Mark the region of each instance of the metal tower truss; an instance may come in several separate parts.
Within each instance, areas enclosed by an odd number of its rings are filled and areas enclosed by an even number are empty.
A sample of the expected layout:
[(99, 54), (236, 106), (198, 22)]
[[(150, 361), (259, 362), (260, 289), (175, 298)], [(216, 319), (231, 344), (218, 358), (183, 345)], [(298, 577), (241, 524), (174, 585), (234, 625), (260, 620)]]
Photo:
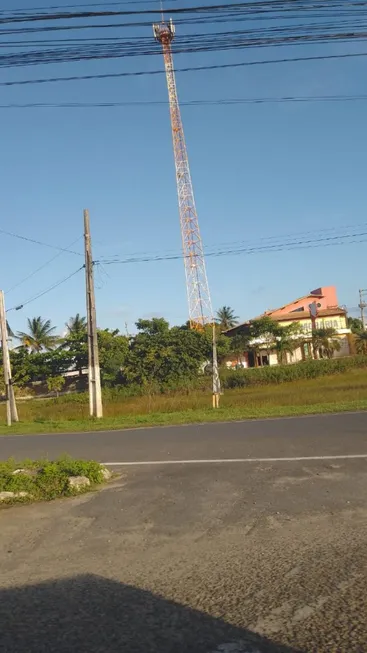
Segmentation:
[(213, 323), (213, 314), (205, 264), (204, 255), (193, 191), (186, 146), (176, 86), (171, 45), (175, 32), (172, 20), (168, 23), (162, 19), (161, 23), (153, 25), (154, 38), (162, 45), (167, 82), (170, 112), (178, 198), (181, 231), (189, 311), (189, 319), (191, 328), (202, 328), (206, 324)]

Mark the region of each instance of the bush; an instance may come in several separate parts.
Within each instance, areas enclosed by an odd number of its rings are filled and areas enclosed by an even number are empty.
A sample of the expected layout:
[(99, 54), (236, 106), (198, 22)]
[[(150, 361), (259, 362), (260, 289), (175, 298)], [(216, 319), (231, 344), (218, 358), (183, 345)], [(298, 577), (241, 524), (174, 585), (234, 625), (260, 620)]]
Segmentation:
[(222, 374), (222, 383), (224, 388), (230, 389), (264, 385), (277, 384), (304, 379), (313, 379), (321, 376), (339, 374), (343, 373), (351, 369), (363, 368), (367, 368), (367, 356), (355, 356), (345, 358), (326, 360), (309, 360), (295, 364), (283, 365), (269, 366), (257, 368), (243, 369), (232, 371), (224, 371)]
[[(52, 461), (33, 461), (29, 460), (19, 463), (12, 459), (0, 463), (0, 492), (4, 491), (17, 493), (22, 492), (27, 492), (29, 496), (16, 499), (10, 499), (10, 501), (19, 500), (23, 501), (36, 500), (50, 500), (60, 497), (69, 496), (75, 493), (69, 486), (68, 478), (72, 476), (86, 476), (91, 484), (79, 490), (78, 494), (89, 490), (103, 482), (103, 467), (95, 461), (77, 460), (67, 457)], [(13, 474), (17, 468), (26, 471)]]

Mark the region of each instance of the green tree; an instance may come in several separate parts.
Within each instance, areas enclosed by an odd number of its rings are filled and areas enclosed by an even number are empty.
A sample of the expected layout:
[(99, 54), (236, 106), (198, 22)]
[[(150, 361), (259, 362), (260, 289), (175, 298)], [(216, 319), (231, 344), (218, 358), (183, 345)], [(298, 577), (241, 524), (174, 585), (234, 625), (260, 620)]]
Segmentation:
[(55, 392), (57, 397), (59, 396), (59, 393), (63, 388), (65, 384), (65, 378), (62, 376), (57, 376), (55, 377), (51, 377), (47, 378), (47, 387), (50, 392)]
[(123, 371), (126, 381), (138, 385), (150, 394), (164, 387), (189, 384), (197, 377), (204, 363), (211, 359), (211, 341), (209, 333), (204, 331), (189, 330), (187, 326), (170, 328), (168, 323), (162, 318), (154, 318), (150, 320), (139, 320), (136, 325), (139, 333), (131, 340)]
[(50, 352), (31, 353), (24, 347), (20, 347), (10, 352), (10, 357), (14, 383), (21, 387), (29, 383), (36, 381), (44, 381), (50, 377), (55, 377), (63, 375), (72, 366), (73, 360), (69, 351), (63, 351), (59, 349), (48, 351)]
[(287, 354), (292, 355), (296, 349), (300, 346), (303, 339), (301, 329), (298, 322), (283, 326), (278, 325), (275, 331), (275, 349), (277, 353), (278, 362), (281, 364), (287, 364)]
[(67, 333), (68, 336), (80, 336), (86, 333), (87, 329), (87, 322), (86, 317), (82, 316), (78, 313), (74, 317), (70, 317), (69, 321), (66, 323)]
[(52, 327), (50, 320), (45, 320), (40, 316), (30, 319), (29, 317), (27, 321), (28, 327), (28, 332), (18, 332), (17, 337), (20, 341), (22, 346), (32, 353), (44, 350), (48, 351), (53, 349), (59, 341), (59, 337), (54, 334), (56, 327)]
[(335, 337), (336, 333), (336, 329), (329, 327), (331, 328), (325, 328), (315, 329), (312, 333), (312, 339), (314, 354), (314, 358), (332, 358), (335, 352), (341, 350), (341, 345), (339, 340)]
[(358, 318), (348, 317), (347, 322), (349, 328), (351, 329), (352, 333), (357, 334), (361, 333), (363, 330), (363, 325), (361, 319)]
[(129, 346), (129, 337), (120, 334), (118, 329), (113, 330), (107, 329), (102, 330), (98, 330), (97, 334), (99, 350), (99, 357), (101, 373), (101, 378), (102, 384), (111, 386), (122, 382), (122, 371), (127, 357)]
[(222, 332), (232, 328), (238, 324), (238, 316), (235, 315), (233, 310), (228, 306), (222, 306), (216, 313), (216, 321), (219, 325)]
[(251, 338), (251, 349), (254, 353), (255, 363), (257, 365), (258, 354), (261, 349), (265, 349), (269, 358), (271, 350), (275, 348), (276, 337), (279, 331), (279, 324), (266, 315), (255, 320), (250, 323), (249, 331)]
[(237, 365), (241, 366), (243, 362), (243, 357), (244, 353), (250, 351), (252, 347), (251, 346), (251, 339), (249, 335), (245, 333), (239, 333), (235, 335), (230, 339), (230, 351), (236, 356), (237, 360)]
[(83, 376), (83, 370), (87, 369), (88, 363), (87, 328), (86, 318), (77, 313), (76, 316), (70, 318), (66, 324), (67, 332), (60, 345), (60, 349), (69, 351), (71, 361), (71, 367), (78, 371), (80, 379)]
[(356, 340), (355, 342), (356, 346), (356, 350), (358, 354), (362, 354), (367, 355), (367, 331), (363, 331), (356, 336)]

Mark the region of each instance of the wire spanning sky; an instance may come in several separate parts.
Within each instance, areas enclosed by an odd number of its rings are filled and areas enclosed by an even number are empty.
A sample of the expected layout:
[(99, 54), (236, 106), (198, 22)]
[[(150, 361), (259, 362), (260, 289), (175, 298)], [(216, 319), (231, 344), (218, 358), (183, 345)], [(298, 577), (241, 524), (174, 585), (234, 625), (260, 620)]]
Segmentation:
[[(367, 2), (339, 0), (262, 0), (226, 4), (177, 0), (166, 0), (165, 11), (176, 23), (174, 50), (178, 86), (203, 239), (207, 245), (209, 278), (214, 306), (231, 305), (242, 318), (250, 317), (321, 285), (337, 284), (341, 303), (355, 306), (358, 287), (366, 287), (364, 258), (365, 228), (343, 230), (343, 225), (364, 225), (366, 128), (365, 123), (367, 32)], [(41, 2), (37, 0), (17, 0), (15, 5), (0, 9), (0, 104), (3, 133), (1, 168), (2, 188), (2, 230), (24, 236), (24, 240), (2, 234), (5, 247), (0, 266), (8, 308), (29, 302), (23, 311), (12, 312), (16, 328), (22, 328), (30, 311), (51, 318), (60, 328), (72, 314), (84, 312), (83, 273), (76, 274), (77, 260), (71, 249), (82, 255), (82, 209), (90, 208), (95, 259), (106, 267), (99, 269), (98, 313), (101, 326), (121, 327), (145, 315), (164, 315), (172, 322), (185, 322), (187, 314), (166, 88), (161, 53), (153, 38), (151, 24), (160, 19), (160, 3), (140, 0), (106, 3)], [(53, 255), (43, 243), (57, 247)]]

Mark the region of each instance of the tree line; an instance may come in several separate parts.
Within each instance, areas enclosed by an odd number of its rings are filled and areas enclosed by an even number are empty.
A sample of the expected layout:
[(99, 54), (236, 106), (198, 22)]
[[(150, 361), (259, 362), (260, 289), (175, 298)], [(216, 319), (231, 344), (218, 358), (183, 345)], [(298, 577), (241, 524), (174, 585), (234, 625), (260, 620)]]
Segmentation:
[[(136, 335), (130, 336), (121, 334), (118, 329), (98, 329), (98, 339), (102, 386), (107, 387), (126, 387), (133, 393), (192, 387), (211, 373), (212, 347), (212, 326), (208, 325), (203, 331), (191, 330), (188, 324), (171, 327), (164, 318), (154, 318), (149, 320), (140, 319), (136, 324)], [(64, 336), (58, 336), (50, 320), (38, 316), (27, 320), (27, 330), (10, 335), (20, 343), (11, 349), (10, 354), (14, 384), (20, 388), (36, 382), (47, 383), (48, 389), (58, 392), (63, 389), (68, 371), (76, 373), (76, 381), (80, 388), (85, 387), (85, 373), (88, 363), (88, 351), (86, 318), (78, 314), (66, 322), (66, 332)], [(224, 332), (238, 324), (238, 319), (230, 307), (225, 306), (217, 311), (216, 330), (219, 363), (223, 364), (230, 358), (242, 366), (245, 352), (252, 352), (256, 366), (260, 351), (276, 352), (279, 363), (284, 364), (290, 355), (307, 340), (312, 345), (308, 356), (316, 358), (331, 358), (341, 345), (333, 329), (316, 329), (308, 339), (302, 332), (298, 323), (283, 327), (269, 317), (263, 317), (244, 325), (240, 332), (229, 339)], [(367, 354), (367, 334), (357, 329), (356, 342), (357, 352)], [(354, 323), (354, 331), (358, 325)]]

